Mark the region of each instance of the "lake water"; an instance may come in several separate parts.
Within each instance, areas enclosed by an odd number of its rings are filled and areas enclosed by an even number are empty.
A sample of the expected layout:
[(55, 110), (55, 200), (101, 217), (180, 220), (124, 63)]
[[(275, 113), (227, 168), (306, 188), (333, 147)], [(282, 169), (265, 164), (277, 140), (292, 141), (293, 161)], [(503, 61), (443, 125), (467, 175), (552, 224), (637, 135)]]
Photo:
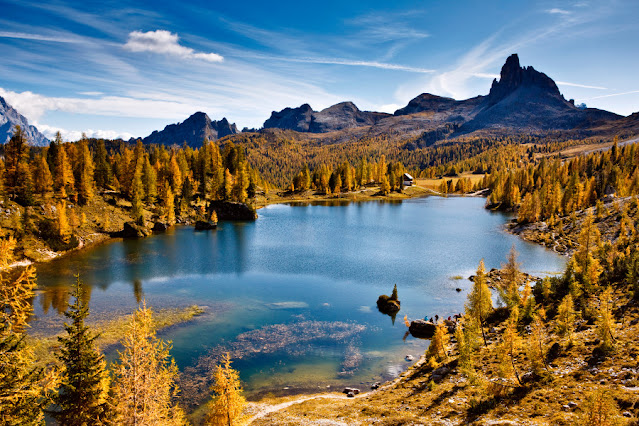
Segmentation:
[[(161, 335), (173, 341), (172, 353), (182, 370), (202, 364), (204, 358), (227, 350), (241, 359), (234, 361), (249, 394), (309, 391), (347, 385), (364, 386), (396, 375), (408, 366), (405, 355), (420, 356), (429, 342), (408, 336), (402, 318), (446, 317), (461, 312), (471, 283), (465, 278), (474, 273), (482, 257), (487, 268), (500, 267), (512, 245), (516, 246), (523, 269), (536, 276), (561, 271), (565, 261), (561, 256), (502, 231), (509, 216), (487, 211), (482, 198), (432, 197), (394, 203), (368, 202), (337, 205), (275, 205), (259, 210), (259, 220), (248, 223), (221, 222), (216, 231), (195, 232), (189, 227), (177, 227), (168, 233), (141, 240), (114, 241), (38, 266), (38, 282), (41, 287), (34, 305), (38, 319), (34, 325), (60, 322), (59, 313), (66, 308), (68, 286), (77, 272), (91, 288), (91, 315), (96, 318), (119, 312), (132, 312), (142, 298), (154, 308), (190, 306), (196, 304), (207, 307), (206, 314), (191, 323), (168, 330)], [(396, 283), (402, 308), (395, 321), (375, 308), (378, 295), (390, 293)], [(196, 369), (189, 374), (204, 374)]]

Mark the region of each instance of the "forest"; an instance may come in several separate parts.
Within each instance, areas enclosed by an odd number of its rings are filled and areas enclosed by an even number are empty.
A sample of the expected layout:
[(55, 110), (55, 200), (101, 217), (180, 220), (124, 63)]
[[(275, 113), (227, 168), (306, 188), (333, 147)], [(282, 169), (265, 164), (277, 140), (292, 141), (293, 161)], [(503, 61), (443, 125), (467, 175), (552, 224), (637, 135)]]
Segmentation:
[[(306, 153), (305, 143), (279, 136), (250, 135), (217, 142), (204, 141), (202, 148), (151, 146), (84, 138), (75, 143), (62, 142), (60, 135), (46, 148), (30, 148), (19, 128), (4, 147), (0, 170), (0, 197), (21, 209), (2, 230), (0, 252), (0, 285), (3, 308), (0, 335), (0, 417), (4, 424), (38, 424), (45, 415), (65, 424), (187, 424), (186, 414), (178, 405), (177, 368), (170, 355), (171, 345), (156, 336), (152, 310), (141, 304), (124, 333), (118, 359), (109, 366), (95, 344), (96, 335), (85, 322), (90, 312), (79, 276), (65, 314), (67, 322), (55, 365), (36, 365), (33, 352), (25, 340), (36, 281), (33, 266), (12, 268), (20, 241), (33, 234), (42, 237), (53, 250), (66, 250), (79, 244), (74, 229), (88, 219), (67, 206), (85, 206), (112, 193), (124, 198), (131, 221), (143, 222), (149, 218), (171, 224), (188, 211), (208, 215), (208, 204), (217, 200), (250, 203), (257, 193), (280, 188), (293, 192), (312, 190), (325, 194), (340, 194), (371, 184), (379, 185), (381, 194), (402, 190), (402, 176), (406, 171), (421, 177), (451, 177), (470, 172), (485, 176), (475, 185), (464, 179), (442, 182), (440, 193), (488, 190), (487, 208), (515, 211), (518, 223), (547, 222), (550, 232), (562, 232), (566, 223), (577, 224), (577, 245), (562, 275), (531, 281), (524, 280), (514, 251), (501, 271), (501, 280), (488, 287), (487, 274), (481, 261), (468, 296), (466, 311), (453, 330), (440, 323), (425, 355), (425, 364), (414, 368), (415, 375), (430, 375), (443, 366), (465, 378), (464, 391), (473, 398), (466, 412), (469, 417), (489, 411), (504, 401), (512, 401), (522, 392), (553, 391), (558, 379), (554, 359), (584, 350), (604, 364), (611, 358), (628, 359), (635, 349), (617, 325), (627, 315), (636, 315), (639, 296), (639, 151), (636, 144), (621, 146), (616, 142), (609, 148), (565, 160), (558, 153), (580, 141), (544, 141), (534, 138), (479, 139), (421, 147), (418, 140), (403, 141), (413, 149), (385, 146), (387, 139), (362, 140), (350, 145), (318, 145)], [(245, 403), (238, 375), (226, 356), (212, 373), (214, 380), (206, 424), (240, 424)], [(618, 406), (626, 396), (602, 388), (588, 395), (589, 403), (580, 412), (582, 424), (614, 424), (622, 421)], [(615, 230), (602, 236), (599, 226), (603, 217), (613, 217)], [(583, 330), (593, 331), (586, 337), (574, 338)], [(497, 295), (501, 305), (494, 306), (492, 295)], [(31, 214), (40, 205), (45, 214)], [(437, 387), (429, 384), (425, 387), (435, 392)]]

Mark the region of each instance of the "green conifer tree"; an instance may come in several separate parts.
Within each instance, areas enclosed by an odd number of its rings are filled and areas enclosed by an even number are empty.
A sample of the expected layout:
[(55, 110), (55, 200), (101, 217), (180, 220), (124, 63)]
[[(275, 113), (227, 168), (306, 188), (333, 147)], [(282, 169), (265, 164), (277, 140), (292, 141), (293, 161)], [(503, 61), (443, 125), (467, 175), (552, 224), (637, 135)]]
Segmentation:
[(479, 264), (474, 280), (472, 289), (468, 296), (468, 300), (465, 308), (468, 316), (475, 319), (481, 331), (485, 345), (487, 345), (487, 341), (483, 327), (483, 321), (493, 309), (491, 293), (490, 289), (487, 284), (483, 258)]
[(62, 363), (64, 368), (62, 372), (59, 391), (54, 401), (57, 406), (50, 414), (61, 424), (71, 426), (96, 425), (107, 424), (109, 420), (107, 400), (109, 385), (109, 380), (103, 355), (99, 353), (94, 340), (99, 336), (93, 334), (85, 323), (89, 313), (89, 308), (85, 295), (85, 291), (78, 275), (71, 295), (75, 299), (64, 314), (72, 322), (63, 324), (68, 335), (58, 338), (61, 345), (61, 352), (57, 356)]

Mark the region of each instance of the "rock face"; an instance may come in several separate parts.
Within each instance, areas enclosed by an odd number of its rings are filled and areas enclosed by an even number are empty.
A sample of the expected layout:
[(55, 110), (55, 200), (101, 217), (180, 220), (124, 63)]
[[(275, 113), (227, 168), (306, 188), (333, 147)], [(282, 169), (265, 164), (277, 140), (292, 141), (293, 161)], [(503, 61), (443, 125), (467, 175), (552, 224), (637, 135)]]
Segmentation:
[(273, 110), (270, 118), (264, 122), (264, 128), (276, 128), (293, 130), (301, 132), (320, 133), (324, 133), (346, 129), (373, 125), (379, 120), (390, 115), (384, 113), (361, 111), (353, 102), (342, 102), (318, 112), (312, 110), (309, 104), (304, 104), (297, 108), (286, 108), (278, 112)]
[(245, 204), (241, 203), (222, 201), (212, 201), (209, 206), (210, 209), (215, 210), (218, 220), (238, 220), (240, 221), (253, 220), (257, 219), (257, 212)]
[(422, 112), (443, 112), (451, 110), (455, 105), (461, 102), (451, 98), (443, 97), (427, 93), (423, 93), (410, 101), (406, 107), (397, 110), (394, 114), (396, 116), (405, 115)]
[(24, 131), (29, 144), (39, 146), (46, 146), (49, 144), (49, 140), (33, 126), (28, 123), (28, 120), (10, 105), (6, 102), (4, 98), (0, 97), (0, 145), (8, 142), (14, 133), (15, 127), (19, 125)]
[(197, 112), (181, 123), (168, 125), (161, 131), (155, 131), (148, 136), (142, 139), (145, 144), (182, 145), (184, 142), (191, 147), (200, 147), (205, 139), (214, 141), (225, 136), (238, 133), (236, 125), (231, 123), (225, 118), (219, 121), (212, 121), (204, 112)]

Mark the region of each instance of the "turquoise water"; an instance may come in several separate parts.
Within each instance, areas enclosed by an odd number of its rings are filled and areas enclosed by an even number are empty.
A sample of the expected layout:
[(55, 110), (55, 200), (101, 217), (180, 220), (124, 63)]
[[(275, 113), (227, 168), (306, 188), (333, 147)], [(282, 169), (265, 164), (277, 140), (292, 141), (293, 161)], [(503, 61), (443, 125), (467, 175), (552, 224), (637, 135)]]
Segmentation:
[[(57, 321), (61, 310), (65, 309), (67, 287), (77, 272), (91, 288), (91, 312), (96, 318), (115, 312), (131, 312), (142, 298), (155, 308), (195, 305), (207, 306), (206, 314), (192, 323), (170, 329), (162, 334), (173, 341), (172, 353), (181, 369), (196, 365), (208, 354), (229, 350), (240, 358), (234, 362), (249, 392), (295, 392), (348, 384), (361, 385), (394, 376), (408, 365), (405, 355), (419, 356), (429, 342), (407, 336), (402, 318), (445, 317), (462, 311), (470, 283), (466, 278), (473, 273), (482, 257), (488, 269), (500, 266), (514, 243), (524, 270), (535, 275), (562, 271), (565, 259), (539, 246), (529, 244), (501, 230), (510, 217), (483, 209), (485, 199), (428, 197), (395, 203), (369, 202), (338, 205), (275, 205), (259, 210), (259, 220), (249, 223), (222, 222), (216, 231), (195, 232), (190, 227), (178, 227), (168, 233), (141, 240), (115, 241), (37, 267), (40, 291), (35, 302), (37, 318)], [(395, 321), (377, 311), (375, 303), (379, 294), (389, 294), (396, 283), (402, 308)], [(452, 279), (461, 274), (462, 280)]]

